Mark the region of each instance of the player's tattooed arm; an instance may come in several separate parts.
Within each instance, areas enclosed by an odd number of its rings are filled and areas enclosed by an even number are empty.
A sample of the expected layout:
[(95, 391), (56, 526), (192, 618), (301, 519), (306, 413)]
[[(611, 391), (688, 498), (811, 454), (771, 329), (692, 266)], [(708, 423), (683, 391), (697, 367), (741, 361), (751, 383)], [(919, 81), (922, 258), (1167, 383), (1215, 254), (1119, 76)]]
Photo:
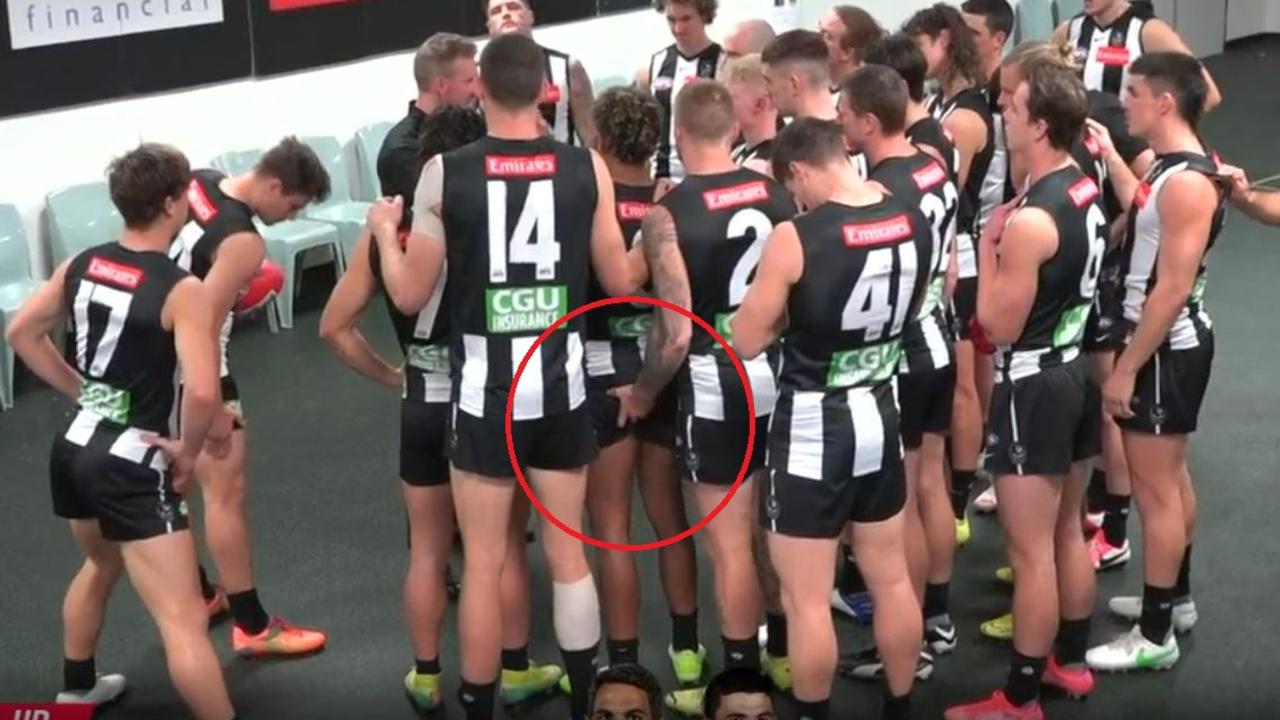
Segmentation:
[(755, 277), (731, 323), (734, 350), (745, 360), (757, 357), (776, 341), (787, 323), (787, 304), (792, 286), (798, 281), (803, 272), (804, 258), (799, 238), (793, 223), (787, 222), (776, 227), (765, 244)]
[(590, 77), (582, 63), (576, 58), (570, 62), (569, 71), (570, 112), (577, 132), (586, 147), (594, 147), (596, 143), (597, 133), (595, 129), (593, 115), (594, 95)]

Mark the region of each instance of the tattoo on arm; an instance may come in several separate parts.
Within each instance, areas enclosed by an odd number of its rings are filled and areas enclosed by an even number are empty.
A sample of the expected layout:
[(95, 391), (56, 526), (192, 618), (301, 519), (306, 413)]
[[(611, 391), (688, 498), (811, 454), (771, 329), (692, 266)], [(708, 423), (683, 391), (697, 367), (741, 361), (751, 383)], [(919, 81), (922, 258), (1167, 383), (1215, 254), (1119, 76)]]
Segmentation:
[[(691, 292), (684, 260), (677, 242), (677, 230), (670, 212), (658, 205), (647, 215), (642, 225), (642, 243), (650, 269), (656, 297), (684, 308), (691, 306)], [(649, 340), (651, 351), (647, 353), (636, 385), (655, 394), (668, 384), (685, 360), (691, 333), (691, 321), (680, 314), (660, 309)]]

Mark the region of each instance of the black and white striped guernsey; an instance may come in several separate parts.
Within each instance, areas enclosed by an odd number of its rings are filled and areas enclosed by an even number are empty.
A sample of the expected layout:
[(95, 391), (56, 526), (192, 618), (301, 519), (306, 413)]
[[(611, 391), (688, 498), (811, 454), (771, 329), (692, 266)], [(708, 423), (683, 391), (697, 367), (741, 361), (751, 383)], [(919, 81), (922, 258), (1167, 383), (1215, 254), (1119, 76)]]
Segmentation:
[[(1121, 267), (1124, 289), (1123, 312), (1126, 323), (1132, 328), (1139, 322), (1147, 300), (1157, 281), (1158, 256), (1161, 248), (1160, 195), (1169, 179), (1182, 172), (1199, 172), (1213, 180), (1218, 171), (1218, 163), (1208, 155), (1189, 153), (1173, 153), (1157, 156), (1135, 195)], [(1172, 350), (1181, 350), (1200, 347), (1213, 327), (1204, 304), (1208, 255), (1223, 226), (1227, 201), (1225, 195), (1219, 190), (1218, 206), (1213, 219), (1205, 252), (1201, 259), (1193, 290), (1170, 330), (1166, 342)]]
[(654, 161), (654, 173), (657, 178), (683, 179), (685, 171), (676, 151), (675, 142), (674, 102), (680, 91), (694, 79), (714, 79), (723, 59), (723, 50), (719, 44), (713, 43), (694, 56), (684, 56), (675, 44), (657, 52), (651, 58), (648, 77), (650, 90), (661, 107), (662, 127), (661, 139)]
[(571, 60), (570, 56), (559, 51), (543, 47), (544, 63), (546, 75), (548, 82), (539, 109), (557, 141), (576, 146), (580, 144), (571, 110), (571, 83), (570, 72)]
[[(727, 341), (731, 341), (731, 321), (753, 278), (767, 238), (774, 226), (793, 217), (797, 209), (790, 195), (782, 185), (755, 171), (741, 169), (718, 174), (689, 176), (659, 202), (673, 218), (690, 285), (693, 312), (720, 333)], [(679, 375), (680, 403), (693, 417), (720, 421), (748, 416), (742, 384), (729, 358), (709, 334), (695, 326), (687, 360)], [(756, 417), (772, 413), (776, 394), (774, 368), (768, 353), (743, 364), (753, 391)]]
[(1146, 22), (1131, 8), (1106, 27), (1100, 26), (1089, 14), (1083, 13), (1074, 16), (1068, 25), (1068, 41), (1074, 49), (1076, 65), (1083, 67), (1083, 79), (1086, 89), (1105, 92), (1119, 97), (1127, 83), (1131, 64), (1144, 54), (1142, 34)]
[[(502, 419), (515, 370), (542, 331), (587, 300), (592, 226), (598, 195), (590, 151), (568, 146), (549, 138), (521, 141), (487, 138), (443, 155), (443, 191), (441, 204), (447, 251), (450, 362), (455, 408), (476, 418)], [(513, 420), (529, 420), (564, 414), (578, 408), (585, 399), (582, 332), (583, 320), (580, 316), (562, 326), (534, 351), (516, 389)]]
[(176, 433), (178, 401), (179, 369), (173, 331), (163, 327), (162, 312), (172, 289), (189, 275), (161, 252), (135, 252), (113, 242), (86, 250), (69, 262), (65, 275), (64, 301), (71, 312), (67, 336), (66, 359), (84, 378), (77, 412), (64, 435), (67, 441), (161, 470), (166, 466), (156, 449), (141, 439), (148, 433), (172, 438)]
[(950, 98), (934, 95), (928, 100), (928, 110), (940, 123), (944, 123), (956, 110), (969, 110), (978, 115), (987, 127), (987, 140), (984, 148), (973, 157), (966, 180), (960, 188), (960, 206), (957, 222), (957, 252), (958, 274), (960, 278), (977, 277), (977, 258), (975, 242), (981, 231), (982, 192), (995, 155), (995, 128), (987, 94), (981, 88), (966, 88)]
[(930, 115), (919, 120), (906, 129), (905, 135), (916, 147), (933, 149), (944, 161), (944, 166), (949, 176), (958, 187), (959, 152), (956, 148), (953, 140), (948, 132), (937, 119)]
[[(593, 310), (586, 314), (586, 369), (589, 383), (606, 389), (634, 382), (642, 364), (649, 331), (652, 325), (654, 309), (651, 305), (614, 304)], [(655, 185), (628, 185), (614, 182), (616, 213), (628, 250), (639, 240), (643, 219), (654, 205)], [(590, 280), (589, 303), (608, 297), (593, 272)]]
[(744, 166), (751, 162), (759, 161), (768, 163), (771, 159), (774, 138), (770, 138), (751, 146), (744, 140), (740, 142), (733, 148), (732, 155), (733, 161), (740, 166)]
[(1051, 217), (1057, 230), (1058, 242), (1055, 254), (1039, 267), (1036, 293), (1022, 332), (1015, 341), (997, 348), (995, 362), (998, 382), (1017, 381), (1071, 361), (1080, 355), (1089, 313), (1093, 304), (1105, 243), (1108, 221), (1101, 205), (1101, 192), (1097, 184), (1072, 163), (1041, 178), (1029, 187), (1018, 208), (1039, 208)]
[[(412, 401), (430, 403), (450, 402), (451, 386), (447, 340), (449, 323), (444, 301), (447, 284), (447, 271), (441, 273), (429, 301), (415, 317), (400, 313), (388, 293), (383, 296), (393, 328), (405, 360), (403, 398)], [(379, 247), (376, 242), (369, 242), (369, 262), (375, 280), (379, 287), (383, 286)], [(408, 233), (401, 231), (402, 238)]]

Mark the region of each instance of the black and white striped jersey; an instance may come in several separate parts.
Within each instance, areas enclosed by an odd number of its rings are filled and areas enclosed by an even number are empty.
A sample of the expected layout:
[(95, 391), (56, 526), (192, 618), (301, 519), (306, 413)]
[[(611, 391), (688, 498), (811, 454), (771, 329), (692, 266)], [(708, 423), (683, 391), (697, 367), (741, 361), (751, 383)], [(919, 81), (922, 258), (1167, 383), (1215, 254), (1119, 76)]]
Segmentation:
[(675, 44), (655, 53), (651, 58), (648, 77), (650, 90), (662, 109), (662, 130), (661, 139), (654, 161), (654, 173), (657, 178), (683, 179), (685, 171), (676, 151), (674, 113), (675, 99), (685, 86), (696, 79), (714, 79), (724, 58), (722, 47), (715, 42), (694, 56), (684, 56)]
[(1017, 381), (1074, 360), (1080, 354), (1088, 316), (1093, 304), (1109, 223), (1101, 205), (1101, 192), (1097, 184), (1073, 164), (1045, 175), (1029, 187), (1018, 208), (1040, 208), (1052, 218), (1057, 230), (1058, 244), (1056, 253), (1039, 267), (1036, 293), (1024, 327), (1017, 341), (997, 347), (995, 362), (998, 381)]
[(945, 98), (939, 93), (928, 100), (928, 110), (941, 124), (957, 110), (970, 110), (982, 118), (987, 128), (987, 141), (983, 149), (974, 156), (970, 165), (967, 180), (960, 188), (960, 206), (957, 223), (957, 251), (958, 273), (960, 278), (977, 277), (977, 258), (975, 241), (981, 231), (982, 192), (995, 152), (995, 136), (994, 123), (987, 94), (981, 88), (968, 88), (949, 98)]
[[(441, 274), (426, 306), (414, 316), (408, 316), (399, 311), (389, 294), (384, 294), (385, 304), (397, 339), (405, 359), (403, 399), (428, 403), (445, 403), (451, 400), (451, 385), (447, 339), (449, 326), (447, 312), (441, 312), (447, 306), (443, 300), (448, 282), (447, 269)], [(377, 242), (369, 242), (369, 262), (375, 281), (379, 287), (383, 287), (379, 248)], [(407, 230), (400, 233), (402, 239), (407, 236)]]
[(1003, 116), (999, 105), (1001, 93), (1000, 88), (1000, 73), (998, 69), (985, 91), (989, 110), (991, 133), (988, 138), (992, 149), (989, 163), (983, 176), (978, 191), (979, 205), (974, 237), (978, 237), (981, 228), (985, 226), (997, 207), (1013, 199), (1014, 195), (1011, 185), (1011, 165)]
[(114, 242), (88, 249), (69, 262), (64, 280), (64, 301), (70, 310), (66, 359), (84, 378), (77, 412), (65, 434), (67, 440), (81, 447), (92, 447), (139, 464), (150, 465), (154, 448), (141, 440), (146, 433), (169, 437), (176, 434), (179, 369), (173, 331), (163, 326), (162, 313), (171, 290), (189, 275), (161, 252), (135, 252)]
[(1108, 27), (1100, 26), (1092, 17), (1085, 13), (1078, 14), (1068, 22), (1068, 41), (1074, 49), (1076, 65), (1083, 67), (1083, 79), (1086, 89), (1105, 92), (1119, 97), (1127, 84), (1131, 64), (1144, 54), (1142, 32), (1147, 21), (1138, 16), (1131, 7)]
[(740, 166), (745, 166), (748, 162), (759, 161), (767, 162), (771, 161), (774, 138), (770, 138), (754, 145), (749, 145), (744, 139), (733, 148), (732, 155), (734, 162)]
[(930, 261), (926, 278), (928, 290), (916, 316), (908, 318), (902, 341), (903, 354), (900, 366), (901, 373), (920, 372), (945, 368), (951, 364), (954, 341), (947, 320), (943, 300), (951, 245), (954, 240), (959, 201), (958, 190), (942, 164), (922, 151), (911, 156), (887, 158), (878, 163), (871, 173), (871, 178), (885, 186), (895, 197), (918, 208), (929, 222), (932, 239)]
[[(586, 314), (586, 369), (589, 384), (606, 388), (629, 384), (635, 381), (642, 364), (649, 331), (652, 326), (654, 307), (650, 305), (615, 304), (596, 309)], [(614, 182), (616, 212), (628, 250), (639, 240), (643, 220), (653, 205), (656, 185), (628, 185)], [(593, 272), (590, 280), (589, 303), (608, 297)]]
[[(1133, 327), (1140, 321), (1148, 296), (1158, 281), (1157, 266), (1161, 243), (1160, 195), (1169, 179), (1181, 172), (1199, 172), (1213, 179), (1218, 172), (1218, 164), (1215, 158), (1196, 153), (1171, 153), (1157, 157), (1135, 195), (1121, 267), (1124, 289), (1123, 312), (1126, 323)], [(1172, 350), (1183, 350), (1200, 346), (1213, 326), (1204, 304), (1208, 255), (1224, 223), (1227, 199), (1219, 190), (1218, 206), (1213, 219), (1206, 249), (1201, 261), (1192, 293), (1173, 324), (1166, 341)]]
[(952, 181), (958, 186), (959, 153), (949, 133), (935, 117), (930, 116), (920, 119), (905, 130), (906, 137), (915, 145), (922, 148), (928, 147), (936, 151), (945, 162), (944, 167)]
[(544, 63), (547, 80), (547, 84), (539, 108), (555, 139), (560, 142), (575, 146), (580, 144), (571, 111), (570, 72), (571, 59), (569, 55), (543, 46)]
[[(779, 183), (754, 171), (741, 169), (718, 174), (689, 176), (658, 203), (671, 213), (688, 275), (693, 312), (731, 343), (731, 318), (745, 297), (767, 238), (776, 224), (791, 219), (797, 210), (789, 192)], [(687, 360), (679, 375), (680, 401), (693, 417), (719, 421), (746, 416), (746, 404), (740, 380), (727, 354), (707, 332), (695, 327)], [(742, 363), (751, 383), (757, 417), (771, 413), (776, 396), (774, 368), (766, 355)]]
[[(598, 194), (590, 151), (568, 146), (548, 138), (520, 142), (488, 137), (442, 156), (443, 186), (441, 205), (447, 251), (450, 364), (453, 380), (453, 401), (459, 410), (477, 418), (502, 419), (516, 368), (542, 332), (570, 311), (585, 303), (588, 290), (591, 233)], [(513, 418), (519, 421), (565, 414), (579, 407), (585, 399), (582, 332), (583, 319), (580, 315), (553, 332), (532, 354), (515, 392)]]

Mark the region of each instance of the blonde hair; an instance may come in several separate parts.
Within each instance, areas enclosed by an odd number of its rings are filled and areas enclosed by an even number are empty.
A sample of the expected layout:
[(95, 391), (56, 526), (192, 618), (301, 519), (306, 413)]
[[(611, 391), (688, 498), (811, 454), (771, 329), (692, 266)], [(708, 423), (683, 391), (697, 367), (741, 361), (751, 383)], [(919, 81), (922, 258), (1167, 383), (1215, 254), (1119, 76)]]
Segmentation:
[(1048, 65), (1064, 68), (1078, 72), (1079, 68), (1075, 60), (1074, 49), (1070, 43), (1055, 43), (1044, 41), (1027, 41), (1016, 46), (1002, 62), (1002, 67), (1015, 67), (1023, 77), (1031, 75), (1035, 68)]
[(764, 66), (759, 53), (751, 53), (729, 60), (726, 64), (724, 71), (725, 82), (759, 84), (763, 85), (765, 81), (764, 72)]

